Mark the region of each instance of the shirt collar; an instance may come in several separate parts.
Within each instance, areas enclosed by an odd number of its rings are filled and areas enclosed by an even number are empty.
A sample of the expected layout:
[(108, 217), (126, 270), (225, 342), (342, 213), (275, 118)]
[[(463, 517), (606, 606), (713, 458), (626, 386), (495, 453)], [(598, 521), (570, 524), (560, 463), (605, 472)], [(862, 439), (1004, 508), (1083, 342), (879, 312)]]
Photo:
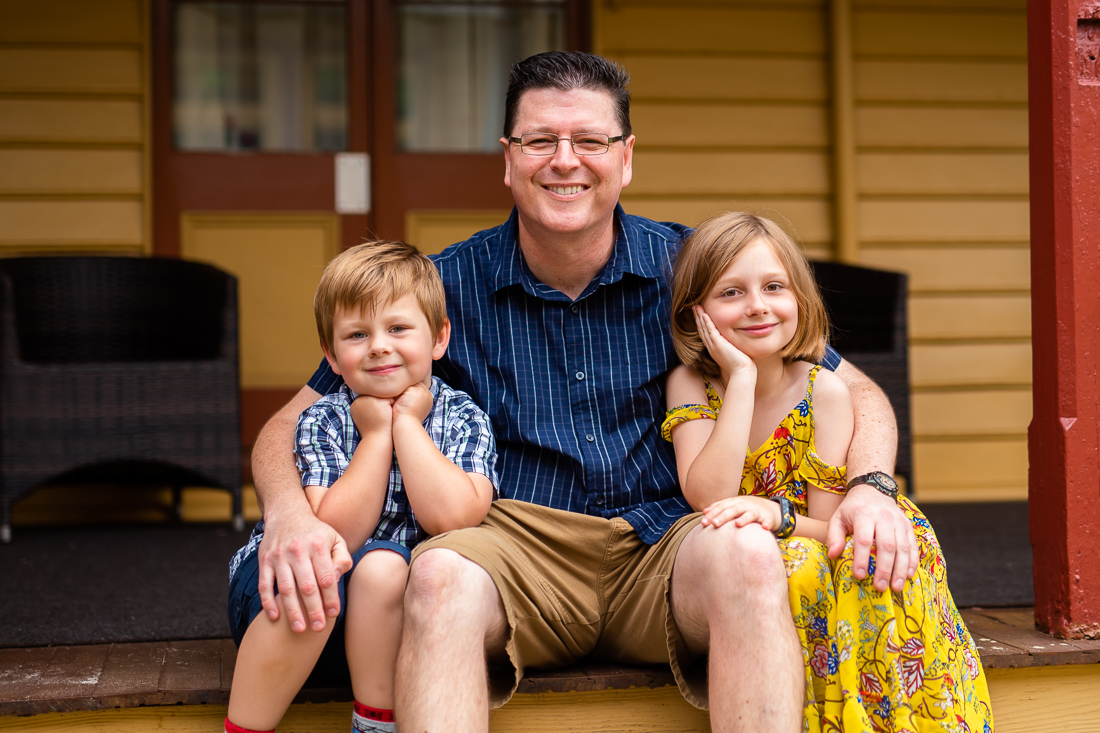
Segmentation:
[[(615, 224), (615, 245), (610, 259), (591, 286), (587, 287), (581, 298), (585, 296), (597, 286), (617, 282), (625, 272), (653, 280), (661, 277), (661, 267), (654, 260), (653, 249), (641, 246), (646, 236), (633, 218), (626, 216), (621, 204), (617, 204), (614, 212)], [(518, 210), (514, 207), (505, 225), (498, 228), (499, 243), (497, 264), (492, 283), (494, 293), (508, 286), (527, 283), (533, 286), (538, 281), (526, 266), (518, 241)]]

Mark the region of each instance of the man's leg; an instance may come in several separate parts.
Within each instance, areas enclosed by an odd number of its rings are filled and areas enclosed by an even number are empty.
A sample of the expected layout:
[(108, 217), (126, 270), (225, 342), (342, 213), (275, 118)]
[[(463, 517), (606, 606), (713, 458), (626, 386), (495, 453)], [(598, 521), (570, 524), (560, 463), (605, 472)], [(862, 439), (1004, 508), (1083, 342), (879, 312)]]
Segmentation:
[(673, 571), (671, 596), (674, 620), (689, 649), (696, 655), (709, 651), (709, 704), (713, 732), (740, 731), (794, 732), (801, 730), (804, 691), (803, 662), (787, 599), (785, 569), (772, 533), (755, 524), (736, 529), (731, 522), (719, 528), (696, 526), (680, 545)]
[(418, 733), (425, 731), (453, 731), (457, 733), (487, 731), (489, 726), (487, 658), (504, 654), (507, 632), (505, 611), (495, 584), (488, 572), (455, 552), (440, 548), (423, 551), (411, 566), (405, 597), (405, 618), (397, 669), (396, 710), (400, 730)]

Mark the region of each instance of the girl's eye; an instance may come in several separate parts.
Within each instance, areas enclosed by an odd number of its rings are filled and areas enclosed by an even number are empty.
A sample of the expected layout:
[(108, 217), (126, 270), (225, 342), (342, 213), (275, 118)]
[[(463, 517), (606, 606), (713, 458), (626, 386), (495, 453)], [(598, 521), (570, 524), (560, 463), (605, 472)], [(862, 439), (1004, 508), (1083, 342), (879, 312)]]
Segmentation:
[(734, 297), (740, 294), (740, 291), (734, 288), (730, 288), (723, 291), (722, 295), (725, 297)]
[(775, 292), (779, 291), (782, 287), (782, 285), (778, 283), (770, 283), (764, 288), (768, 292)]

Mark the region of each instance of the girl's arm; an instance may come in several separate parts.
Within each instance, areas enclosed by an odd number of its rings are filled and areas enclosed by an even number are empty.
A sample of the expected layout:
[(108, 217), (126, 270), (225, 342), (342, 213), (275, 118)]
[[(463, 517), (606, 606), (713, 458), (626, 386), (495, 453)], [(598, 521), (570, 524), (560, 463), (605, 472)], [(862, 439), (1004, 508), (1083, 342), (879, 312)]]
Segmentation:
[[(834, 466), (842, 466), (852, 435), (854, 421), (851, 400), (845, 384), (831, 373), (820, 371), (815, 382), (813, 397), (816, 452), (823, 461)], [(707, 507), (703, 522), (717, 527), (732, 520), (738, 528), (755, 521), (772, 532), (781, 524), (781, 510), (779, 504), (763, 497), (749, 496), (737, 496)], [(810, 485), (807, 494), (808, 516), (796, 515), (793, 536), (812, 538), (824, 543), (827, 537), (828, 521), (841, 503), (843, 496), (831, 493)]]
[[(755, 372), (735, 372), (727, 385), (722, 408), (717, 420), (697, 419), (682, 424), (673, 429), (672, 437), (680, 483), (684, 495), (694, 510), (701, 511), (715, 502), (739, 494), (742, 470), (730, 470), (732, 456), (743, 457), (746, 453), (754, 403)], [(668, 409), (687, 404), (708, 404), (703, 377), (688, 366), (678, 366), (670, 373), (666, 387)]]
[(396, 399), (393, 409), (393, 442), (409, 502), (418, 523), (430, 535), (478, 525), (488, 513), (494, 494), (493, 483), (481, 473), (468, 473), (444, 456), (423, 427), (423, 422), (432, 408), (432, 396), (429, 390), (421, 385), (414, 385)]
[(320, 486), (306, 486), (306, 494), (319, 519), (333, 527), (344, 539), (350, 548), (357, 548), (363, 545), (377, 527), (387, 493), (393, 453), (393, 444), (391, 428), (392, 410), (389, 401), (364, 395), (352, 402), (351, 413), (361, 437), (344, 473), (328, 488)]

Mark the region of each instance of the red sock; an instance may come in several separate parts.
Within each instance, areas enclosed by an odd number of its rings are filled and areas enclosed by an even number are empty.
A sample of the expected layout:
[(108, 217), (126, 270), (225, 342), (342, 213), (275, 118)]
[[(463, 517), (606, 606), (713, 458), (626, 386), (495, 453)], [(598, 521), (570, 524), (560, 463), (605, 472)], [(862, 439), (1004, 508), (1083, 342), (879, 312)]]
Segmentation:
[(275, 733), (272, 731), (255, 731), (238, 726), (232, 723), (227, 717), (224, 724), (225, 733)]
[(382, 722), (395, 722), (394, 710), (376, 709), (355, 701), (354, 706), (354, 710), (355, 714), (370, 720)]

